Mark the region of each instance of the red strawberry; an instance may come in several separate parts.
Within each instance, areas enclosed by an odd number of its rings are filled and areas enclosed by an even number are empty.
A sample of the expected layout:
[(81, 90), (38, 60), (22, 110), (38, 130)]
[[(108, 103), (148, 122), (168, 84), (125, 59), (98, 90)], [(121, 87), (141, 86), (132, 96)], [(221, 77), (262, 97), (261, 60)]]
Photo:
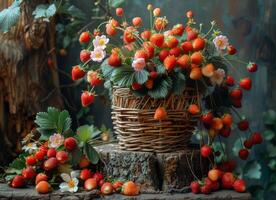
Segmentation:
[(189, 41), (193, 40), (197, 38), (198, 34), (196, 31), (191, 29), (192, 30), (188, 30), (187, 33), (187, 40)]
[[(90, 178), (86, 180), (84, 184), (84, 189), (86, 190), (90, 190), (97, 189), (98, 183), (97, 185), (97, 180), (94, 178)], [(99, 186), (101, 186), (100, 184)]]
[(233, 86), (235, 83), (235, 79), (231, 76), (227, 76), (225, 81), (228, 86)]
[(134, 90), (138, 90), (142, 88), (142, 85), (138, 83), (133, 83), (132, 86), (133, 91)]
[(94, 71), (90, 71), (89, 73), (88, 71), (88, 81), (89, 81), (91, 86), (97, 86), (102, 84), (102, 80), (98, 73), (99, 72)]
[(153, 34), (150, 39), (151, 42), (158, 47), (162, 47), (162, 46), (164, 42), (164, 35), (163, 34), (155, 33), (157, 34)]
[(202, 63), (203, 57), (201, 52), (194, 52), (191, 56), (191, 61), (193, 64), (200, 65)]
[(90, 41), (91, 37), (89, 32), (82, 32), (79, 38), (79, 42), (82, 43), (88, 43)]
[(157, 120), (163, 120), (167, 118), (167, 113), (164, 107), (160, 107), (158, 108), (157, 108), (154, 115), (154, 119)]
[(28, 166), (30, 167), (26, 167), (28, 168), (22, 170), (22, 176), (26, 179), (32, 179), (36, 177), (36, 173), (34, 169), (35, 168)]
[(94, 102), (94, 94), (90, 92), (86, 91), (84, 91), (81, 96), (81, 100), (82, 104), (83, 107), (87, 107), (89, 105)]
[(229, 96), (233, 99), (237, 100), (241, 100), (242, 99), (243, 93), (241, 89), (237, 88), (238, 89), (233, 89), (229, 94)]
[(245, 89), (246, 90), (250, 90), (252, 85), (252, 82), (250, 78), (248, 77), (245, 78), (241, 80), (240, 79), (240, 84), (239, 84), (241, 88)]
[(75, 66), (73, 67), (71, 73), (72, 77), (72, 81), (73, 79), (74, 81), (80, 79), (84, 77), (86, 73), (85, 74), (85, 70), (84, 72), (80, 67), (81, 66), (76, 65), (78, 66)]
[(49, 158), (48, 160), (44, 161), (43, 166), (44, 170), (48, 171), (52, 170), (57, 167), (58, 163), (58, 160), (54, 157)]
[(117, 31), (115, 27), (113, 26), (111, 25), (113, 24), (107, 24), (106, 27), (106, 31), (107, 35), (112, 36), (116, 35)]
[(212, 189), (211, 188), (210, 186), (204, 185), (203, 187), (202, 185), (200, 189), (201, 193), (206, 194), (210, 194)]
[(156, 71), (152, 71), (151, 73), (150, 71), (150, 78), (155, 79), (158, 77), (158, 73)]
[(257, 132), (253, 133), (251, 137), (252, 137), (252, 140), (253, 144), (261, 144), (263, 140), (263, 138), (260, 132)]
[(142, 22), (142, 18), (140, 17), (134, 17), (132, 20), (132, 24), (135, 26), (140, 26)]
[(210, 112), (203, 114), (201, 117), (201, 121), (205, 124), (211, 124), (213, 120), (214, 117), (212, 112)]
[(229, 172), (227, 172), (223, 174), (221, 179), (222, 183), (222, 187), (226, 189), (230, 189), (232, 188), (235, 181), (235, 177), (234, 177), (233, 173)]
[(241, 179), (238, 179), (234, 182), (233, 187), (236, 192), (240, 192), (241, 193), (246, 191), (246, 182), (245, 181)]
[(123, 8), (119, 7), (120, 8), (116, 8), (116, 15), (121, 17), (122, 15), (123, 17), (124, 12)]
[(169, 56), (167, 56), (164, 61), (164, 65), (166, 69), (166, 70), (170, 71), (174, 68), (176, 64), (176, 60), (175, 56), (171, 55)]
[(35, 155), (36, 160), (40, 160), (39, 161), (43, 160), (46, 155), (45, 151), (37, 151), (35, 154)]
[(32, 156), (29, 156), (25, 158), (26, 164), (27, 165), (31, 165), (31, 166), (36, 164), (37, 161), (35, 157), (31, 155)]
[(75, 149), (77, 145), (77, 140), (73, 137), (69, 137), (65, 139), (64, 144), (65, 148), (69, 151), (71, 151)]
[(200, 192), (200, 185), (197, 181), (193, 181), (192, 183), (191, 181), (190, 188), (192, 192), (192, 193), (196, 194)]
[(186, 17), (188, 18), (192, 18), (193, 16), (193, 12), (190, 10), (186, 12)]
[(247, 66), (247, 70), (250, 72), (256, 72), (258, 68), (257, 64), (255, 63), (249, 63)]
[(140, 58), (144, 58), (146, 62), (147, 58), (148, 60), (148, 55), (146, 51), (143, 49), (139, 49), (141, 50), (137, 50), (135, 53), (134, 58), (137, 58), (135, 59)]
[(175, 47), (171, 49), (170, 49), (169, 53), (171, 54), (169, 55), (174, 55), (176, 57), (180, 56), (181, 52), (181, 49), (179, 47)]
[(118, 54), (116, 53), (112, 53), (108, 59), (108, 64), (111, 66), (116, 67), (121, 65), (121, 63), (122, 65), (121, 60)]
[(241, 100), (235, 99), (233, 100), (232, 101), (232, 105), (236, 108), (241, 108), (242, 107)]
[(246, 131), (249, 127), (249, 122), (248, 121), (244, 119), (245, 120), (242, 120), (237, 124), (238, 128), (242, 131)]
[(167, 50), (163, 50), (161, 51), (160, 51), (159, 55), (159, 59), (162, 63), (169, 54), (169, 51)]
[(47, 175), (43, 173), (40, 173), (36, 175), (35, 183), (36, 185), (41, 181), (47, 181), (48, 179)]
[(237, 50), (236, 49), (233, 45), (229, 45), (227, 48), (229, 56), (230, 55), (232, 55), (236, 54)]
[(183, 69), (188, 69), (190, 66), (190, 57), (187, 55), (185, 54), (183, 55), (177, 59), (177, 64)]
[(203, 50), (205, 46), (205, 40), (203, 38), (199, 37), (194, 40), (192, 45), (193, 45), (194, 52), (195, 51)]
[(112, 194), (113, 190), (112, 184), (108, 182), (105, 182), (101, 187), (101, 193), (105, 195), (109, 195)]
[(144, 31), (140, 34), (142, 39), (147, 40), (149, 40), (151, 36), (151, 31), (150, 30), (146, 30)]
[(220, 185), (219, 181), (213, 181), (212, 186), (212, 190), (215, 191), (219, 190), (220, 189)]
[(148, 58), (150, 58), (154, 57), (154, 53), (155, 49), (153, 44), (150, 42), (144, 42), (143, 45), (144, 49), (146, 52), (148, 56)]
[(88, 62), (86, 61), (90, 60), (90, 53), (91, 55), (90, 51), (86, 50), (82, 50), (80, 53), (80, 58), (81, 62)]
[(248, 149), (251, 149), (252, 145), (253, 147), (253, 143), (252, 139), (248, 138), (250, 139), (246, 139), (243, 144), (244, 144), (244, 147)]
[(63, 164), (64, 163), (67, 161), (69, 157), (67, 152), (65, 151), (59, 151), (58, 153), (57, 151), (56, 158), (59, 162)]
[(222, 174), (222, 172), (220, 170), (216, 169), (211, 169), (208, 173), (208, 178), (212, 181), (217, 181), (221, 178)]
[(230, 127), (231, 127), (233, 122), (233, 118), (231, 114), (227, 113), (223, 115), (221, 119), (222, 119), (223, 125)]
[(122, 187), (124, 183), (121, 181), (117, 181), (112, 184), (113, 188), (115, 191), (115, 192), (120, 193), (122, 189)]
[(183, 25), (181, 24), (177, 24), (175, 25), (174, 25), (172, 29), (172, 33), (173, 35), (182, 36), (185, 29)]
[(205, 145), (201, 147), (201, 156), (206, 158), (210, 156), (212, 153), (212, 148), (210, 146), (206, 145)]
[(136, 29), (134, 27), (130, 26), (131, 27), (127, 27), (124, 32), (123, 38), (126, 43), (130, 43), (135, 41), (136, 40), (135, 36), (136, 32)]
[(199, 113), (200, 113), (200, 109), (198, 105), (194, 104), (193, 104), (189, 105), (189, 106), (187, 110), (190, 114), (195, 115)]
[(94, 29), (93, 33), (94, 37), (102, 35), (101, 34), (101, 33), (99, 29)]
[(249, 152), (247, 149), (240, 149), (239, 151), (239, 155), (240, 159), (245, 160), (248, 158)]
[(51, 158), (49, 157), (55, 157), (56, 155), (56, 149), (52, 148), (51, 148), (49, 149), (48, 149), (47, 153), (47, 157)]
[(177, 47), (177, 46), (179, 42), (176, 38), (177, 37), (170, 36), (166, 39), (166, 43), (168, 47), (168, 48), (172, 48)]
[(182, 50), (183, 48), (184, 53), (188, 53), (193, 51), (193, 46), (191, 42), (187, 41), (183, 42), (181, 45)]
[(96, 182), (98, 182), (103, 179), (104, 179), (104, 177), (102, 173), (98, 172), (97, 172), (91, 177), (94, 178), (98, 181)]
[(165, 29), (168, 23), (168, 20), (164, 17), (160, 17), (156, 18), (156, 20), (154, 21), (154, 25), (156, 30), (160, 31)]
[(220, 135), (224, 137), (229, 137), (231, 133), (231, 128), (227, 126), (225, 127), (223, 127), (219, 132)]
[(82, 171), (81, 169), (80, 175), (80, 179), (85, 181), (86, 180), (92, 177), (92, 172), (88, 169), (83, 169)]
[(20, 175), (16, 175), (13, 179), (11, 183), (11, 187), (16, 188), (20, 188), (24, 186), (25, 185), (24, 178), (24, 177)]

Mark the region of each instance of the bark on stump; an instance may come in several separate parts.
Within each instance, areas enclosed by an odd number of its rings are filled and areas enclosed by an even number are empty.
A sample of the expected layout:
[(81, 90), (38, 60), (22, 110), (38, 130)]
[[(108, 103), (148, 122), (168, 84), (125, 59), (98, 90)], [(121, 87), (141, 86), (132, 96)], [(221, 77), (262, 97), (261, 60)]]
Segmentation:
[[(180, 189), (190, 184), (191, 181), (194, 180), (191, 170), (195, 172), (196, 176), (202, 177), (202, 174), (206, 174), (206, 169), (208, 169), (208, 162), (205, 160), (200, 160), (199, 150), (189, 150), (172, 153), (159, 153), (157, 154), (149, 152), (134, 152), (120, 150), (117, 144), (108, 144), (106, 145), (98, 146), (97, 149), (100, 154), (105, 165), (105, 173), (115, 179), (132, 180), (140, 184), (142, 192), (171, 191), (175, 189)], [(206, 166), (202, 170), (201, 166)]]

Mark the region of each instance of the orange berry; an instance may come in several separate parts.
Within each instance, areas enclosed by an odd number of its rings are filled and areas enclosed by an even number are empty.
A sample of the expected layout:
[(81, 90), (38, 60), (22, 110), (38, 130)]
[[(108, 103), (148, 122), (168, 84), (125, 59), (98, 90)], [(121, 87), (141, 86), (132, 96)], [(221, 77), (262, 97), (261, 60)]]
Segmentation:
[(148, 79), (145, 83), (145, 87), (148, 89), (152, 89), (153, 87), (153, 80), (152, 79)]
[(213, 76), (215, 69), (214, 65), (211, 63), (208, 64), (203, 67), (202, 67), (201, 71), (202, 69), (202, 74), (207, 77), (209, 77)]
[(140, 17), (136, 17), (132, 19), (132, 22), (134, 26), (140, 26), (142, 22), (142, 18)]
[(167, 56), (164, 61), (164, 63), (163, 63), (165, 67), (168, 71), (173, 71), (171, 70), (175, 67), (176, 63), (176, 59), (174, 55), (169, 55), (171, 56)]
[(140, 34), (142, 39), (147, 40), (149, 40), (151, 36), (151, 31), (150, 30), (146, 30), (144, 31)]
[(119, 16), (123, 16), (124, 12), (123, 8), (119, 7), (120, 8), (116, 8), (116, 15)]
[(51, 185), (46, 181), (40, 181), (36, 186), (36, 190), (38, 193), (45, 194), (50, 192), (51, 190)]
[(222, 118), (222, 121), (225, 126), (231, 127), (233, 122), (233, 119), (231, 114), (227, 113), (228, 114), (224, 114)]
[(195, 104), (191, 104), (188, 108), (188, 112), (193, 115), (198, 114), (200, 111), (200, 107), (199, 109), (198, 105)]
[(191, 56), (191, 62), (194, 64), (200, 65), (202, 63), (203, 57), (201, 52), (194, 52)]
[(190, 67), (190, 57), (189, 56), (185, 54), (186, 55), (183, 55), (177, 59), (177, 63), (182, 69), (186, 69)]
[(215, 118), (212, 120), (211, 127), (215, 130), (219, 130), (223, 128), (223, 123), (221, 119), (222, 118)]
[(79, 163), (79, 167), (82, 169), (88, 167), (90, 165), (90, 161), (84, 156), (80, 159)]
[(200, 68), (199, 67), (196, 67), (192, 68), (192, 69), (190, 73), (190, 78), (193, 80), (198, 80), (202, 77), (202, 73)]
[(160, 107), (158, 108), (157, 108), (154, 115), (154, 119), (157, 120), (163, 120), (167, 118), (167, 113), (164, 107)]
[(122, 194), (129, 196), (134, 196), (138, 195), (140, 190), (139, 186), (137, 186), (134, 182), (130, 181), (129, 181), (125, 183), (124, 183), (122, 187)]
[(160, 16), (161, 12), (161, 9), (160, 8), (156, 8), (153, 10), (153, 14), (155, 17)]
[(36, 180), (35, 179), (36, 186), (39, 182), (43, 181), (47, 181), (48, 179), (47, 175), (43, 173), (39, 173), (38, 175), (37, 173)]

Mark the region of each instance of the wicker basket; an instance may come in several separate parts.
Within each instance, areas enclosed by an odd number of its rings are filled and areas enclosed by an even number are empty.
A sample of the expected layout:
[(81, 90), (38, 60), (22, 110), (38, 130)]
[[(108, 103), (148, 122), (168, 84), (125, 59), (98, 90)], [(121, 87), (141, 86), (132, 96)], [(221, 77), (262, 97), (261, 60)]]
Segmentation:
[[(171, 95), (164, 99), (153, 99), (148, 96), (142, 97), (135, 97), (128, 88), (113, 88), (112, 110), (112, 118), (115, 132), (119, 141), (120, 148), (124, 150), (134, 151), (163, 152), (171, 152), (179, 150), (187, 149), (190, 142), (190, 138), (197, 123), (198, 116), (192, 116), (186, 111), (189, 104), (198, 102), (198, 97), (194, 89), (186, 89), (182, 95)], [(158, 121), (153, 118), (155, 111), (159, 106), (163, 106), (166, 108), (168, 116), (166, 120)]]

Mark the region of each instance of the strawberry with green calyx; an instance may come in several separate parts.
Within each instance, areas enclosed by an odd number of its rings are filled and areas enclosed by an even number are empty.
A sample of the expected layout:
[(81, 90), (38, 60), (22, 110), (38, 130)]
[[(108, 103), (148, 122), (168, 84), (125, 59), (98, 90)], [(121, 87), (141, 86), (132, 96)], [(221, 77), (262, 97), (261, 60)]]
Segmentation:
[(86, 107), (94, 102), (94, 96), (96, 96), (92, 93), (88, 91), (84, 91), (81, 96), (81, 100), (83, 108), (84, 107)]

